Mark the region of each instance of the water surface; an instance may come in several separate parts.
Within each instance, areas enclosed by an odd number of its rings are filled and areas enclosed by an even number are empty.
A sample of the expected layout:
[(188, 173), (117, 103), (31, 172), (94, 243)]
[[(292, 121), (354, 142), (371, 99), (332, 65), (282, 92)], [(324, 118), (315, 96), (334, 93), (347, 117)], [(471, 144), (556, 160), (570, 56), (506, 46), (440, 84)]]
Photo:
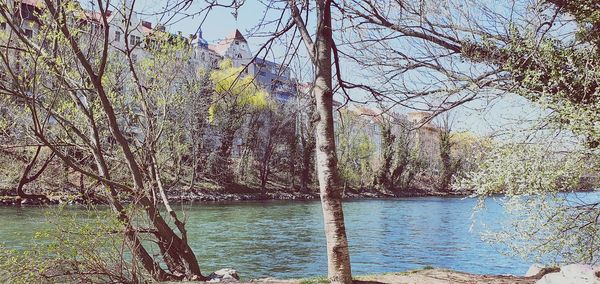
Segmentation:
[[(502, 255), (497, 248), (483, 242), (477, 232), (470, 230), (472, 224), (471, 215), (477, 200), (471, 199), (427, 197), (377, 200), (346, 201), (344, 208), (351, 254), (352, 269), (355, 275), (409, 270), (430, 266), (454, 269), (474, 273), (523, 275), (530, 265), (519, 259)], [(225, 267), (234, 267), (245, 279), (266, 277), (292, 278), (327, 275), (325, 244), (321, 207), (318, 201), (298, 202), (270, 201), (186, 206), (187, 227), (191, 245), (197, 254), (203, 271), (208, 272)], [(9, 246), (18, 247), (31, 239), (35, 230), (44, 226), (46, 221), (43, 208), (0, 208), (0, 241)], [(492, 225), (503, 218), (502, 210), (491, 201), (490, 209), (482, 218)]]

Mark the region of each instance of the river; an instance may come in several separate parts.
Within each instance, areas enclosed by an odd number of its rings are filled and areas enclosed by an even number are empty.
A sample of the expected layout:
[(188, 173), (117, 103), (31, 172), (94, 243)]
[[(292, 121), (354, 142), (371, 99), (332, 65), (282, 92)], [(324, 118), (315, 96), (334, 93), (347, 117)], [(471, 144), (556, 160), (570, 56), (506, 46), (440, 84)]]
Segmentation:
[[(419, 198), (385, 199), (348, 201), (344, 207), (354, 275), (402, 271), (430, 266), (447, 268), (474, 273), (523, 275), (530, 265), (522, 260), (500, 254), (498, 248), (484, 242), (476, 230), (471, 230), (472, 220), (472, 210), (476, 203), (475, 199), (425, 197)], [(186, 206), (187, 227), (191, 244), (197, 254), (203, 271), (208, 272), (225, 267), (234, 267), (243, 278), (293, 278), (326, 275), (327, 270), (321, 208), (319, 201), (298, 202), (270, 201), (223, 204), (202, 204)], [(17, 247), (33, 237), (34, 231), (44, 226), (45, 218), (44, 209), (33, 207), (17, 208), (5, 207), (0, 209), (0, 241), (10, 247)], [(502, 211), (493, 200), (481, 219), (493, 226), (504, 217)]]

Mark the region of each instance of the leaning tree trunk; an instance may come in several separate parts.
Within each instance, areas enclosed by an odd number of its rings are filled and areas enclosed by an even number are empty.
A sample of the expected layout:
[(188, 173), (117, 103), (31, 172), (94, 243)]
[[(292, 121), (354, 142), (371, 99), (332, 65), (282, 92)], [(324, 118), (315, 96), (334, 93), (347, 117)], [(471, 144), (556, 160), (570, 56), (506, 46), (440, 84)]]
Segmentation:
[(37, 161), (39, 155), (41, 151), (42, 146), (37, 146), (36, 151), (34, 155), (24, 169), (16, 189), (18, 197), (21, 199), (37, 199), (43, 201), (49, 201), (48, 196), (41, 194), (29, 194), (24, 191), (24, 186), (29, 183), (35, 181), (45, 170), (54, 157), (54, 154), (51, 154), (44, 162), (38, 171), (34, 174), (30, 176), (30, 174)]
[[(130, 241), (136, 257), (140, 260), (142, 265), (152, 276), (156, 281), (179, 280), (208, 280), (202, 274), (196, 256), (187, 241), (185, 229), (182, 222), (177, 217), (174, 211), (167, 209), (182, 236), (180, 237), (163, 217), (158, 207), (144, 193), (146, 188), (144, 174), (138, 163), (127, 139), (120, 128), (115, 110), (103, 83), (103, 76), (108, 56), (108, 30), (104, 30), (103, 52), (98, 69), (94, 70), (94, 65), (86, 57), (78, 42), (69, 29), (66, 23), (56, 20), (58, 28), (67, 40), (70, 47), (86, 74), (100, 102), (100, 109), (108, 123), (108, 127), (112, 136), (118, 144), (130, 174), (134, 193), (142, 193), (138, 201), (139, 205), (143, 208), (153, 227), (157, 243), (161, 250), (162, 256), (171, 273), (167, 273), (155, 259), (145, 249), (131, 223), (125, 223), (127, 235)], [(46, 6), (51, 14), (56, 17), (65, 15), (63, 11), (59, 13), (56, 6), (49, 0), (44, 0)], [(103, 155), (100, 150), (99, 137), (95, 136), (95, 151), (97, 161), (103, 162)], [(117, 198), (113, 198), (112, 204), (116, 211), (121, 212), (121, 220), (127, 217), (125, 211), (119, 207), (120, 203)], [(100, 176), (108, 177), (109, 173), (105, 163), (100, 163)], [(101, 13), (104, 24), (108, 25), (105, 13)], [(136, 75), (132, 70), (135, 81), (139, 82)], [(113, 191), (110, 196), (117, 197), (117, 193)], [(68, 158), (60, 157), (64, 160)], [(42, 138), (41, 134), (38, 138)], [(165, 205), (169, 204), (165, 201)]]
[(324, 226), (327, 243), (328, 269), (328, 277), (331, 283), (352, 283), (352, 279), (348, 245), (345, 228), (342, 204), (342, 196), (338, 182), (337, 163), (334, 133), (333, 109), (332, 74), (332, 60), (331, 55), (332, 47), (331, 15), (330, 11), (331, 1), (321, 0), (317, 2), (318, 23), (316, 39), (314, 49), (314, 62), (316, 69), (316, 75), (313, 93), (316, 100), (316, 109), (319, 118), (316, 125), (316, 159), (320, 192), (324, 221)]

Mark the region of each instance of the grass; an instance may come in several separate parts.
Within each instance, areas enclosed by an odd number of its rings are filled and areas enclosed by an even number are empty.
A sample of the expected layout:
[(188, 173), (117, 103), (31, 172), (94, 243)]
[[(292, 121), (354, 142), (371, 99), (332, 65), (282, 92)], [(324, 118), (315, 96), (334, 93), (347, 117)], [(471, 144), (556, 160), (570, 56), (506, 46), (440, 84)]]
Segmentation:
[(328, 277), (322, 276), (318, 276), (320, 277), (315, 277), (303, 279), (300, 282), (300, 284), (326, 284), (330, 283), (327, 278)]

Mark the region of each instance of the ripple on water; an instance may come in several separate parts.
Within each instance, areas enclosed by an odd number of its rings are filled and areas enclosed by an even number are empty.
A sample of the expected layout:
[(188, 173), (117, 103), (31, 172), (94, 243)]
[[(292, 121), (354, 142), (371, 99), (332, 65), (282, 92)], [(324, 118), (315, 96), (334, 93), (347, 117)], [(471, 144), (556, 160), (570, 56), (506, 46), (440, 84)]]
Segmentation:
[[(471, 213), (476, 201), (471, 199), (407, 198), (408, 199), (350, 201), (344, 204), (346, 222), (350, 247), (353, 273), (360, 274), (401, 271), (428, 266), (445, 267), (474, 273), (523, 274), (529, 265), (517, 259), (502, 255), (489, 245), (482, 242), (479, 235), (469, 231)], [(196, 252), (202, 268), (208, 272), (224, 267), (235, 267), (245, 279), (266, 277), (287, 278), (307, 277), (327, 274), (321, 205), (318, 201), (302, 202), (256, 202), (229, 204), (194, 205), (186, 208), (188, 234), (192, 246)], [(9, 246), (18, 247), (33, 236), (33, 231), (46, 225), (42, 208), (0, 208), (0, 239)], [(502, 218), (502, 214), (491, 214), (485, 219), (493, 223)]]

